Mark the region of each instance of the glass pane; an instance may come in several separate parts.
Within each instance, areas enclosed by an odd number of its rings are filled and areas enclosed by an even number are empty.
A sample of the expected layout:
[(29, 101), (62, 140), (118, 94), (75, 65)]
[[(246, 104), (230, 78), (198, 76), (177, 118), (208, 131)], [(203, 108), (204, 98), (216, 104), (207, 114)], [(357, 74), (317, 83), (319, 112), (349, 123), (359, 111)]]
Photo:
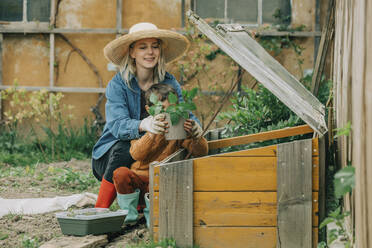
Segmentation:
[(258, 1), (256, 0), (228, 0), (227, 9), (227, 15), (230, 20), (235, 23), (257, 23), (257, 17)]
[(0, 20), (3, 21), (22, 21), (23, 19), (23, 0), (0, 0)]
[(205, 18), (212, 18), (223, 19), (224, 17), (224, 12), (225, 0), (212, 0), (214, 1), (208, 0), (197, 0), (196, 3), (196, 12), (200, 17)]
[(27, 17), (28, 21), (32, 21), (49, 22), (50, 12), (50, 0), (34, 0), (30, 1), (31, 0), (27, 1)]
[[(291, 14), (290, 0), (263, 0), (263, 8), (262, 6), (263, 12), (263, 23), (279, 23), (281, 18), (281, 20), (285, 23), (289, 23)], [(274, 15), (277, 10), (280, 10), (281, 15), (280, 19), (274, 17)]]

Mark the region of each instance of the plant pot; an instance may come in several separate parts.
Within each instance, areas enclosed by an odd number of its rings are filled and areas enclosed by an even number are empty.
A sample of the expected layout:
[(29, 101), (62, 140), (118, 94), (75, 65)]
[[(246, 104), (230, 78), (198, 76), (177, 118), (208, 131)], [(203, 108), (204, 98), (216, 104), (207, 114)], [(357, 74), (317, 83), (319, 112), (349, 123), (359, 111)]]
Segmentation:
[(55, 214), (57, 218), (63, 234), (65, 235), (86, 236), (84, 235), (94, 234), (96, 235), (101, 234), (120, 231), (128, 211), (126, 210), (111, 211), (107, 208), (90, 208), (84, 209), (57, 213)]
[(186, 139), (186, 132), (184, 129), (184, 125), (185, 119), (182, 117), (180, 118), (178, 123), (176, 125), (172, 125), (170, 117), (171, 116), (167, 113), (165, 113), (166, 118), (166, 122), (167, 120), (169, 126), (168, 131), (168, 133), (165, 133), (165, 136), (166, 140), (179, 140)]

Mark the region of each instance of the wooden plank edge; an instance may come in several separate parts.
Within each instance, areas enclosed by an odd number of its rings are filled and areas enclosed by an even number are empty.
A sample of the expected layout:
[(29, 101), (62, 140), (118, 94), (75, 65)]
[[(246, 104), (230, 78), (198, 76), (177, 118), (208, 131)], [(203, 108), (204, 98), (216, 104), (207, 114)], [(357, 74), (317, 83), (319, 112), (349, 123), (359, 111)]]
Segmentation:
[(221, 148), (238, 145), (247, 144), (255, 142), (258, 142), (287, 137), (306, 134), (315, 132), (309, 125), (302, 125), (300, 126), (286, 128), (278, 130), (264, 132), (242, 136), (229, 138), (213, 141), (209, 141), (208, 144), (210, 150)]

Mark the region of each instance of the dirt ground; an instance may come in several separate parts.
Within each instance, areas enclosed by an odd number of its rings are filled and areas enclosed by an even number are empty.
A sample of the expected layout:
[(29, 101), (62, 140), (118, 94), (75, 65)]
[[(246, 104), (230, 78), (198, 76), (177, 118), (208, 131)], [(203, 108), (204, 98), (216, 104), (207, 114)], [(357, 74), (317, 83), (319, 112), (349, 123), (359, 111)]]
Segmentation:
[[(78, 193), (89, 192), (97, 194), (99, 187), (99, 183), (94, 181), (93, 176), (87, 179), (90, 184), (90, 188), (83, 190), (72, 183), (71, 185), (63, 185), (58, 179), (64, 182), (71, 182), (69, 178), (64, 177), (65, 171), (60, 170), (69, 168), (75, 173), (85, 173), (87, 176), (91, 169), (89, 160), (83, 161), (72, 160), (68, 162), (62, 162), (50, 164), (39, 164), (34, 167), (19, 167), (13, 168), (5, 166), (0, 168), (0, 198), (27, 198), (48, 197), (72, 195)], [(0, 247), (28, 247), (38, 247), (44, 243), (52, 239), (63, 235), (55, 216), (55, 212), (50, 213), (33, 215), (21, 215), (11, 214), (3, 216), (0, 220)], [(117, 233), (113, 233), (108, 235), (109, 244), (104, 247), (125, 247), (129, 244), (134, 244), (138, 242), (149, 240), (149, 233), (145, 226), (145, 220), (141, 219), (137, 225), (130, 227), (123, 226), (121, 231)], [(89, 208), (94, 206), (85, 206)]]

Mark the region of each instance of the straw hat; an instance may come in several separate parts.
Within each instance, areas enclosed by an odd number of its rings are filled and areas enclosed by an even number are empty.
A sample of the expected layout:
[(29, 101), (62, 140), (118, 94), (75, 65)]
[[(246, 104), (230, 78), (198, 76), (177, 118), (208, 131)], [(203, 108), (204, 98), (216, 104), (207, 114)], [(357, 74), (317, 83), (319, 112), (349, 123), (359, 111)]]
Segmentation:
[(183, 55), (183, 54), (188, 48), (190, 44), (186, 37), (176, 32), (168, 30), (158, 29), (157, 26), (151, 23), (138, 23), (129, 28), (129, 33), (118, 38), (112, 41), (105, 46), (104, 50), (104, 54), (106, 58), (114, 64), (119, 65), (126, 54), (129, 50), (129, 46), (134, 42), (141, 39), (148, 38), (156, 38), (161, 40), (165, 58), (165, 62), (168, 63), (177, 59)]

